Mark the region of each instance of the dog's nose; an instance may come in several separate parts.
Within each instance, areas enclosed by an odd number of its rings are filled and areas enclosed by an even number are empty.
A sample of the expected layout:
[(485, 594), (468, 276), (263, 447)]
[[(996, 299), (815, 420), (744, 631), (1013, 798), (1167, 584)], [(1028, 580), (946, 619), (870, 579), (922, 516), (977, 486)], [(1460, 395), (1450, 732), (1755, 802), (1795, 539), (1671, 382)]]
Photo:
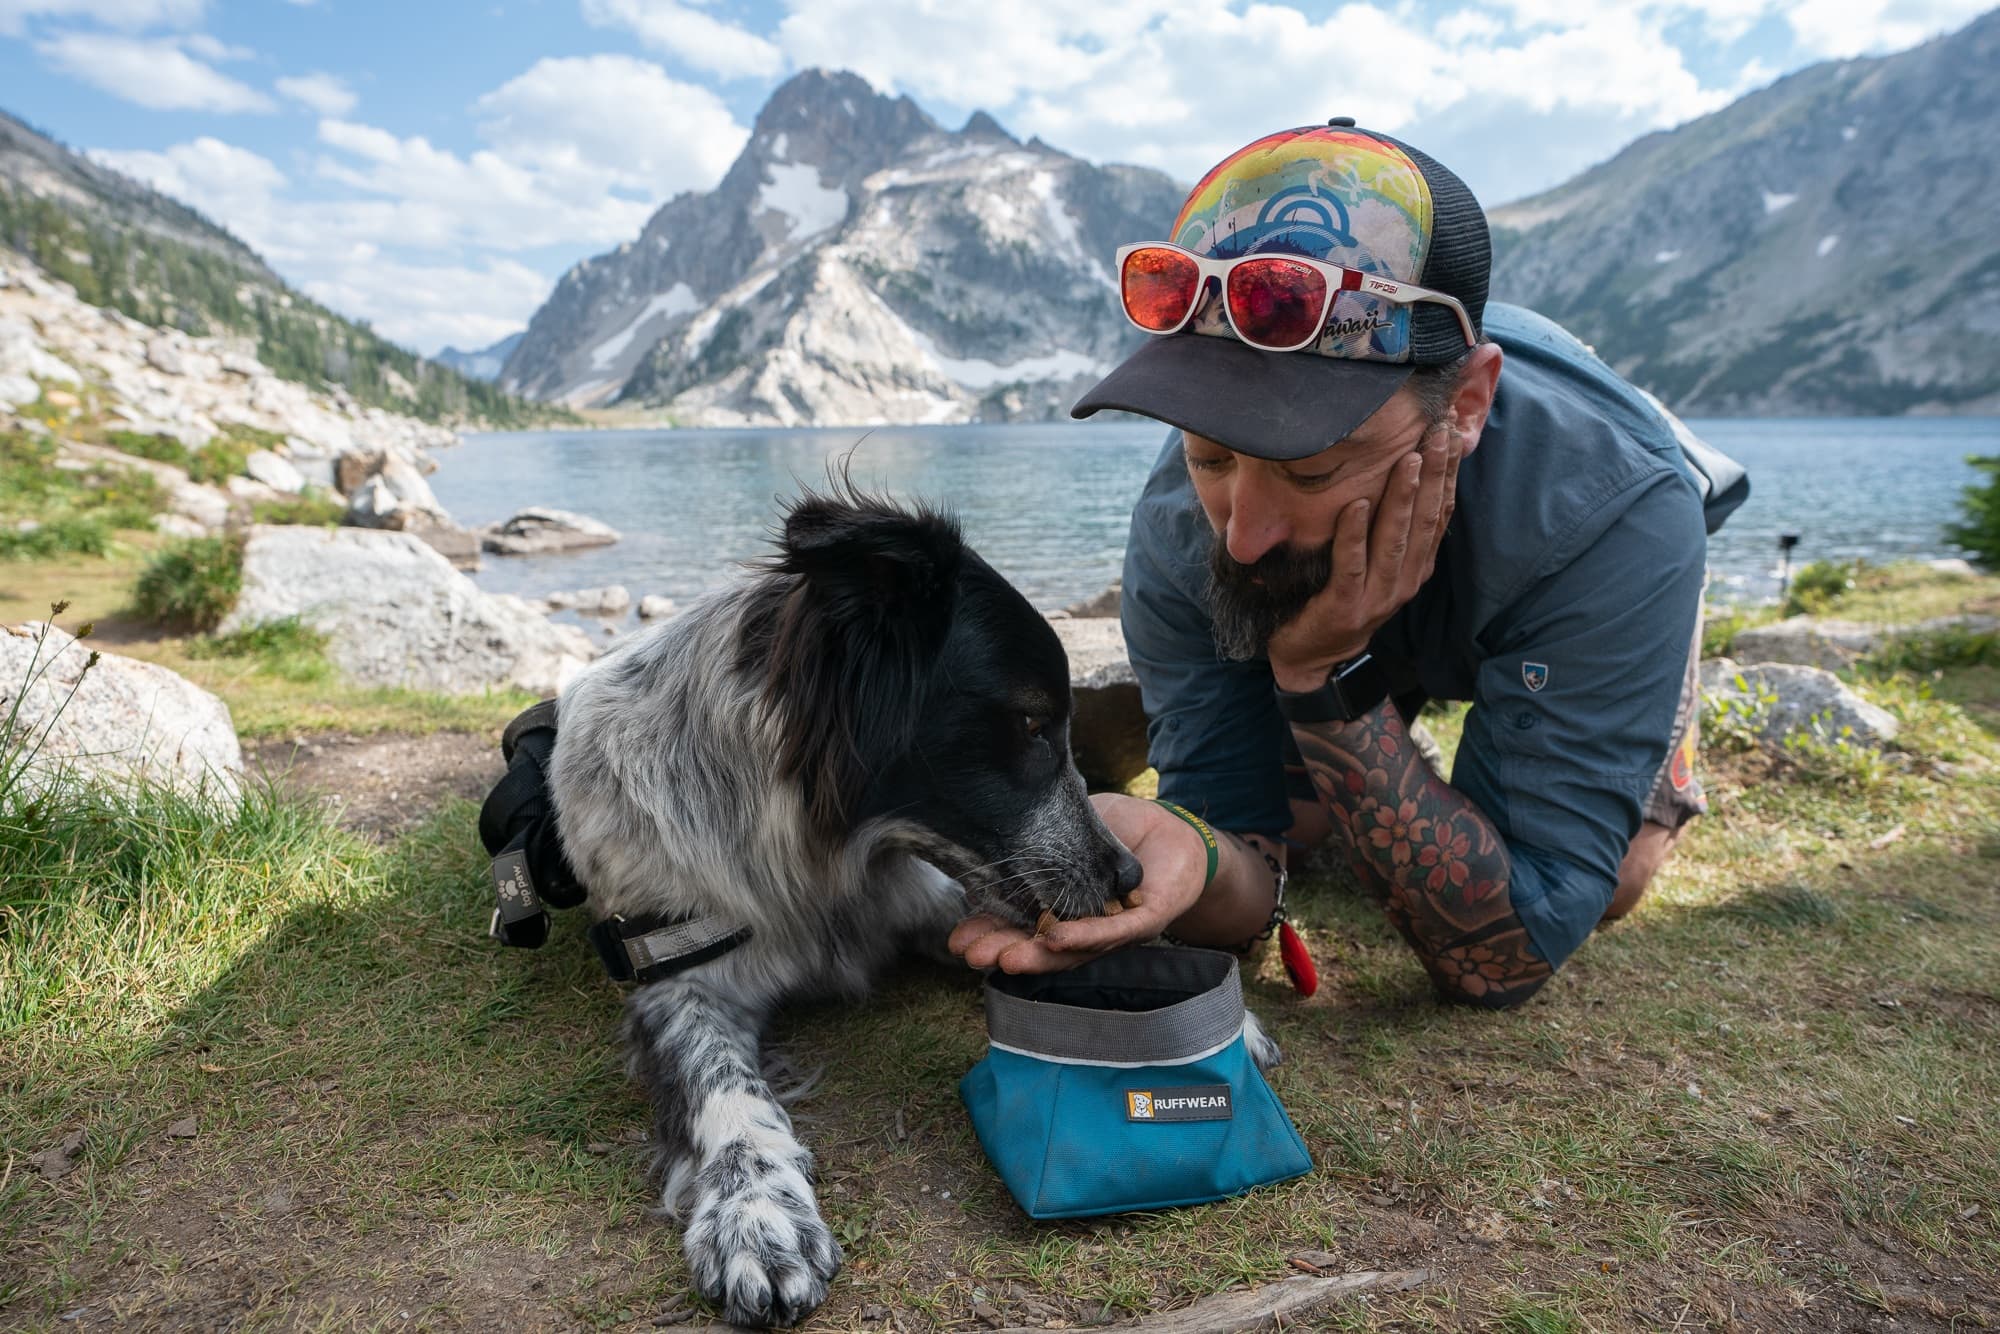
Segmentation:
[(1118, 856), (1116, 875), (1116, 892), (1121, 897), (1136, 888), (1140, 884), (1144, 873), (1142, 864), (1134, 855), (1120, 846)]

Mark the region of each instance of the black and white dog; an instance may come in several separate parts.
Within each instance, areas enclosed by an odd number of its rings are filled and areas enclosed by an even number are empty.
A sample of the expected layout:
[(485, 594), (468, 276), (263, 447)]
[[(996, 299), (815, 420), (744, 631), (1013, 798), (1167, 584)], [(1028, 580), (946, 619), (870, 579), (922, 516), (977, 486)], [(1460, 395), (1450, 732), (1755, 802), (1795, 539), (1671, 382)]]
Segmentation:
[(842, 486), (790, 506), (775, 559), (593, 665), (564, 693), (549, 783), (565, 848), (599, 915), (711, 918), (751, 929), (740, 948), (631, 993), (626, 1031), (631, 1071), (649, 1090), (665, 1179), (663, 1207), (683, 1220), (685, 1250), (698, 1289), (740, 1324), (792, 1324), (822, 1303), (842, 1254), (815, 1206), (810, 1156), (760, 1071), (760, 1032), (781, 1000), (816, 993), (859, 997), (885, 963), (913, 946), (938, 955), (952, 926), (972, 910), (1033, 924), (1045, 909), (1064, 919), (1088, 916), (1138, 884), (1142, 869), (1099, 819), (1068, 750), (1070, 694), (1066, 654), (1046, 619), (962, 541), (956, 522), (932, 510), (901, 508)]

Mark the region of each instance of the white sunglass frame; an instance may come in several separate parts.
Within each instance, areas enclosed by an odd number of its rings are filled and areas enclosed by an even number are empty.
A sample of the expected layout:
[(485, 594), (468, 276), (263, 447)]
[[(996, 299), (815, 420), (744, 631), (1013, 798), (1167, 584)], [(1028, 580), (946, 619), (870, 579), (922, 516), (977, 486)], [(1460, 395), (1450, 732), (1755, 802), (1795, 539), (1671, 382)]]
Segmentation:
[[(1274, 352), (1299, 351), (1311, 346), (1321, 337), (1336, 294), (1346, 290), (1379, 297), (1404, 306), (1430, 301), (1444, 306), (1454, 314), (1469, 348), (1478, 346), (1478, 339), (1464, 305), (1453, 296), (1409, 283), (1396, 282), (1371, 273), (1281, 251), (1256, 253), (1228, 258), (1204, 257), (1170, 242), (1130, 243), (1117, 249), (1116, 261), (1122, 312), (1133, 326), (1150, 335), (1165, 336), (1181, 332), (1200, 309), (1211, 276), (1218, 279), (1223, 317), (1234, 335), (1247, 346)], [(1319, 272), (1326, 281), (1324, 297), (1309, 337), (1285, 347), (1253, 341), (1236, 325), (1228, 302), (1228, 275), (1236, 266), (1250, 261), (1275, 259), (1300, 264)], [(1151, 249), (1170, 250), (1196, 263), (1200, 279), (1186, 311), (1171, 329), (1152, 330), (1133, 318), (1125, 298), (1125, 266), (1135, 252)]]

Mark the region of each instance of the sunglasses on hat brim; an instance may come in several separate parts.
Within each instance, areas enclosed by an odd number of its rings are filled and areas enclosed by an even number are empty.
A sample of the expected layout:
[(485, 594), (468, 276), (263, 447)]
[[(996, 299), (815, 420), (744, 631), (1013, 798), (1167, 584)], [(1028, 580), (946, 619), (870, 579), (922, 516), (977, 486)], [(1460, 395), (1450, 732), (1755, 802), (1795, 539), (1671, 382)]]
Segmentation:
[(1321, 336), (1336, 293), (1349, 291), (1405, 305), (1421, 302), (1439, 303), (1453, 313), (1469, 348), (1479, 342), (1466, 310), (1457, 299), (1440, 292), (1355, 269), (1290, 254), (1254, 254), (1225, 259), (1200, 256), (1175, 244), (1154, 242), (1123, 245), (1117, 253), (1121, 300), (1127, 319), (1146, 333), (1165, 335), (1180, 332), (1194, 316), (1212, 277), (1220, 282), (1226, 319), (1237, 337), (1247, 345), (1266, 351), (1289, 352), (1305, 349)]

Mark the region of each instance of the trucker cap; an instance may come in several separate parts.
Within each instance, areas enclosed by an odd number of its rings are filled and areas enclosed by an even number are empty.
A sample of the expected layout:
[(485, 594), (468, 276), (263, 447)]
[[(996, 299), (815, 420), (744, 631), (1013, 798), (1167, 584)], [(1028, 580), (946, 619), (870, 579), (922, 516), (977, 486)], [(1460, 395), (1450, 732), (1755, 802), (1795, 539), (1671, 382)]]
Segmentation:
[[(1427, 155), (1386, 135), (1356, 128), (1351, 117), (1336, 117), (1326, 124), (1267, 134), (1228, 157), (1205, 175), (1183, 203), (1166, 239), (1200, 256), (1226, 259), (1262, 252), (1300, 255), (1439, 291), (1458, 299), (1479, 330), (1488, 287), (1490, 242), (1484, 213), (1462, 180)], [(1224, 316), (1214, 283), (1184, 332), (1151, 338), (1071, 407), (1077, 419), (1107, 408), (1139, 413), (1253, 456), (1286, 461), (1316, 454), (1342, 438), (1381, 407), (1419, 366), (1452, 364), (1468, 350), (1454, 313), (1435, 302), (1398, 304), (1355, 290), (1335, 294), (1319, 340), (1295, 352), (1269, 352), (1240, 342)]]

